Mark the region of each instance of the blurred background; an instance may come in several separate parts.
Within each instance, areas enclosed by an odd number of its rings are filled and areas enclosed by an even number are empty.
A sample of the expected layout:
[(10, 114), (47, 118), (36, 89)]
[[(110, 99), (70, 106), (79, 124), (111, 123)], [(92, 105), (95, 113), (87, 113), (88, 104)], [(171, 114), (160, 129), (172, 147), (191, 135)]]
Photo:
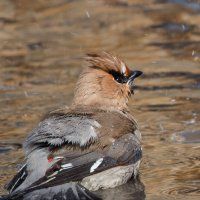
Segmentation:
[(16, 172), (16, 165), (24, 160), (22, 145), (23, 141), (26, 136), (46, 112), (70, 104), (73, 97), (73, 89), (79, 74), (86, 64), (83, 59), (84, 55), (88, 52), (105, 50), (120, 55), (131, 68), (144, 71), (144, 75), (136, 81), (136, 89), (134, 97), (130, 100), (130, 110), (138, 121), (143, 138), (142, 144), (144, 153), (140, 173), (140, 181), (130, 182), (123, 186), (107, 191), (97, 191), (107, 199), (128, 199), (169, 200), (174, 199), (195, 200), (200, 199), (200, 53), (200, 1), (194, 0), (73, 0), (0, 0), (0, 139), (0, 194), (5, 193), (3, 186)]

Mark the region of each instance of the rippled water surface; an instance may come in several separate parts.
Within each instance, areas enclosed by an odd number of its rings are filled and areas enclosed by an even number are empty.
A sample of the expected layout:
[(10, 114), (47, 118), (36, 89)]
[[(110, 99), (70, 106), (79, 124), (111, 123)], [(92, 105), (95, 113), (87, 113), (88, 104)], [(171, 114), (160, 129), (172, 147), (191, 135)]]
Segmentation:
[(143, 157), (140, 173), (140, 181), (132, 182), (114, 189), (105, 191), (97, 191), (106, 199), (134, 199), (165, 200), (178, 199), (195, 200), (200, 199), (200, 1), (178, 0), (109, 0), (86, 0), (73, 1), (67, 0), (0, 0), (0, 125), (0, 194), (5, 193), (3, 186), (16, 173), (16, 165), (23, 160), (22, 142), (29, 131), (34, 127), (46, 112), (65, 105), (69, 105), (72, 99), (74, 85), (80, 72), (85, 65), (82, 58), (86, 52), (106, 50), (119, 54), (131, 66), (144, 72), (143, 78), (137, 79), (135, 95), (130, 103), (131, 111), (139, 123), (143, 138)]

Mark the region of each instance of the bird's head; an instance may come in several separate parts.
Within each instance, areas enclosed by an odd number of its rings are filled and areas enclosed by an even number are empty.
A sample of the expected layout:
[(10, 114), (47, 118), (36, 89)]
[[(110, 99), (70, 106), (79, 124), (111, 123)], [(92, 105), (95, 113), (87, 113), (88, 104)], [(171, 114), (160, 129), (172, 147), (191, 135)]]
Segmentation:
[(96, 108), (109, 109), (117, 109), (122, 110), (127, 109), (127, 105), (129, 96), (134, 93), (134, 79), (141, 75), (142, 73), (141, 71), (129, 69), (125, 62), (118, 57), (106, 52), (104, 52), (97, 54), (88, 54), (86, 59), (91, 65), (82, 72), (76, 85), (75, 94), (74, 98), (73, 105), (78, 106), (95, 106)]

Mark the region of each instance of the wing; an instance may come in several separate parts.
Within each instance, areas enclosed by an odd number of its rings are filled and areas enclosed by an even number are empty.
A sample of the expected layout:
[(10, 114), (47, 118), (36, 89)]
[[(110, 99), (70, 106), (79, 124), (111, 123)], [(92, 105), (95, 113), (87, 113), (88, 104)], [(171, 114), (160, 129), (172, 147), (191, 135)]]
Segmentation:
[[(142, 152), (140, 144), (138, 139), (132, 134), (126, 134), (115, 141), (110, 147), (105, 150), (97, 151), (83, 151), (82, 153), (78, 152), (72, 155), (68, 154), (62, 155), (64, 157), (60, 160), (47, 171), (46, 175), (31, 185), (29, 189), (32, 190), (51, 187), (55, 186), (60, 185), (67, 182), (77, 182), (88, 176), (95, 174), (114, 167), (119, 166), (133, 164), (140, 160), (142, 156)], [(61, 158), (61, 155), (58, 156)]]
[(90, 114), (78, 114), (64, 113), (60, 113), (54, 113), (39, 123), (38, 127), (28, 136), (25, 142), (24, 147), (27, 153), (28, 153), (36, 148), (42, 148), (46, 146), (54, 148), (55, 147), (59, 147), (65, 144), (73, 145), (77, 145), (81, 147), (84, 147), (95, 141), (97, 138), (97, 134), (96, 129), (101, 127), (98, 122), (91, 118)]
[[(109, 138), (113, 141), (105, 144), (110, 144), (99, 148), (99, 140), (98, 131), (100, 131), (103, 119), (108, 122), (108, 119), (104, 119), (105, 117), (101, 117), (101, 120), (96, 120), (92, 113), (84, 113), (80, 114), (67, 112), (69, 113), (54, 113), (45, 118), (31, 134), (27, 138), (24, 147), (26, 151), (27, 166), (28, 170), (24, 168), (29, 174), (23, 177), (23, 173), (18, 173), (9, 185), (8, 189), (11, 188), (11, 192), (22, 188), (29, 192), (46, 188), (50, 188), (67, 183), (80, 181), (86, 177), (117, 166), (132, 164), (141, 159), (142, 153), (139, 139), (133, 132), (129, 132), (136, 129), (130, 124), (131, 128), (127, 130), (127, 134), (123, 133), (121, 137), (115, 138), (113, 137)], [(107, 127), (106, 131), (109, 133), (110, 131)], [(115, 130), (123, 130), (119, 128)], [(108, 127), (113, 127), (108, 124)], [(112, 124), (111, 119), (110, 122)]]
[(10, 192), (10, 193), (16, 189), (16, 188), (22, 184), (27, 177), (28, 173), (27, 170), (27, 166), (25, 163), (19, 170), (18, 172), (12, 179), (9, 183), (4, 186), (4, 188)]
[[(24, 144), (24, 146), (26, 153), (26, 164), (14, 177), (5, 187), (10, 193), (14, 191), (18, 188), (22, 188), (21, 186), (23, 185), (23, 189), (33, 182), (45, 174), (40, 171), (47, 171), (57, 163), (56, 159), (51, 163), (46, 161), (54, 150), (60, 148), (64, 146), (75, 147), (80, 148), (78, 149), (87, 148), (91, 144), (97, 139), (97, 135), (96, 130), (100, 126), (97, 121), (91, 118), (90, 114), (75, 114), (60, 112), (56, 112), (49, 115), (42, 121), (38, 125), (27, 138)], [(36, 172), (36, 175), (33, 175), (30, 179), (30, 171)]]

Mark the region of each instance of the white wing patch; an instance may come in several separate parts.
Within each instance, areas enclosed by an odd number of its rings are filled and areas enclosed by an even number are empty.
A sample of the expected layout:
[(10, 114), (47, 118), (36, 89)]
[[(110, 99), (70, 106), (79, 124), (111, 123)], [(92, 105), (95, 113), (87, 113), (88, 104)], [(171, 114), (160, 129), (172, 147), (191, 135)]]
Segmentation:
[(68, 163), (68, 164), (61, 165), (61, 166), (63, 169), (67, 169), (73, 167), (72, 163)]
[(48, 176), (48, 178), (51, 177), (53, 177), (59, 173), (57, 172), (64, 170), (65, 169), (72, 168), (73, 167), (72, 163), (69, 163), (61, 165), (61, 167), (59, 171), (56, 171), (52, 174)]
[(103, 159), (104, 158), (101, 158), (99, 159), (94, 163), (90, 169), (90, 173), (94, 172), (97, 167), (98, 169), (98, 166), (102, 163)]
[(64, 157), (62, 156), (57, 156), (53, 158), (57, 160), (64, 159)]

